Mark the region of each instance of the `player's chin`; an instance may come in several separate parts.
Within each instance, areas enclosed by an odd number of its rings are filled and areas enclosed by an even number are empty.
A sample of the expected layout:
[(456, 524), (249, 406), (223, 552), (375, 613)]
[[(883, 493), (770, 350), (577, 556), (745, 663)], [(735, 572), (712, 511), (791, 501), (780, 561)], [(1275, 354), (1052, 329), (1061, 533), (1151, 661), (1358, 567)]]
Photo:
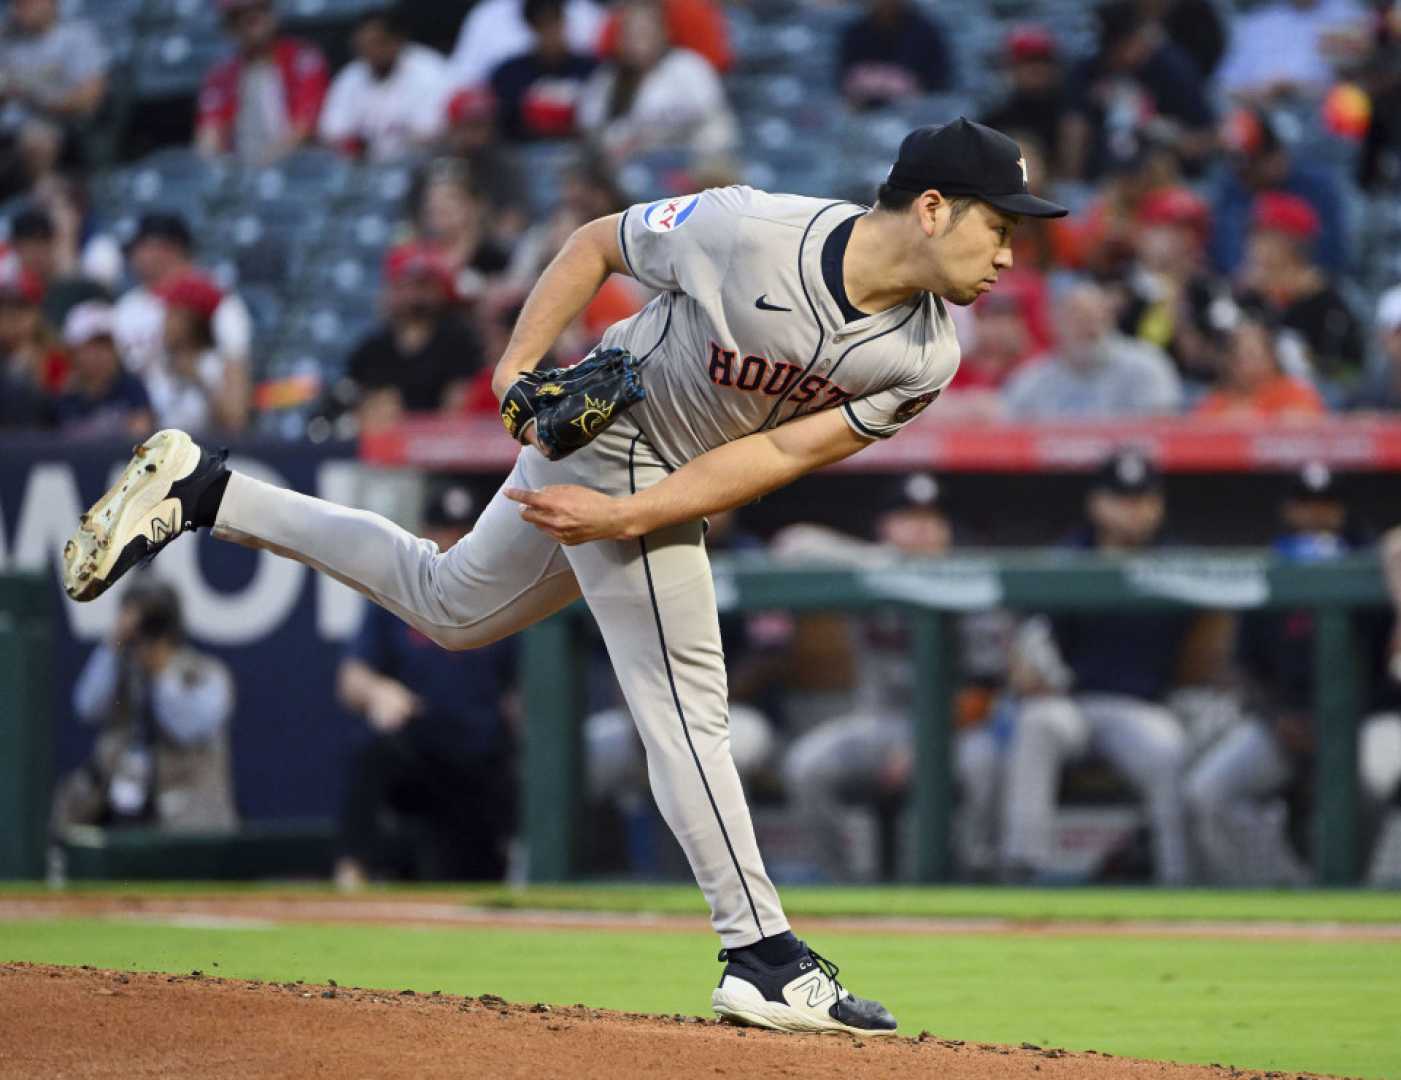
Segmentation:
[(973, 303), (987, 290), (982, 282), (977, 285), (953, 291), (951, 295), (945, 295), (942, 299), (959, 306), (967, 306)]

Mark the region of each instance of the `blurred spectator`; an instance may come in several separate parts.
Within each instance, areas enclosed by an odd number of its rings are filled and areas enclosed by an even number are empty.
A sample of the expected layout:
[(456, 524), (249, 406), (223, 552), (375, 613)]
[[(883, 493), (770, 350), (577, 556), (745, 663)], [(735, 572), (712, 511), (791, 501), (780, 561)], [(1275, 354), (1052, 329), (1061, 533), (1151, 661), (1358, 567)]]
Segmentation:
[[(1401, 186), (1401, 72), (1396, 71), (1394, 64), (1375, 80), (1367, 124), (1357, 165), (1357, 182), (1363, 189), (1373, 192)], [(1393, 56), (1399, 54), (1401, 50), (1393, 50)]]
[[(1030, 620), (1015, 640), (1010, 683), (1021, 699), (1007, 756), (1004, 813), (1004, 867), (1011, 880), (1036, 879), (1050, 871), (1055, 807), (1061, 769), (1066, 762), (1094, 753), (1103, 757), (1143, 798), (1152, 832), (1156, 877), (1162, 883), (1184, 883), (1190, 873), (1180, 781), (1187, 743), (1180, 721), (1160, 703), (1172, 687), (1194, 620), (1184, 613), (1109, 615), (1097, 613)], [(1148, 459), (1134, 450), (1113, 454), (1096, 475), (1086, 502), (1086, 526), (1071, 541), (1069, 547), (1121, 555), (1152, 550), (1159, 543), (1166, 507), (1159, 474)]]
[(1295, 332), (1305, 347), (1306, 370), (1291, 373), (1303, 376), (1311, 373), (1344, 389), (1356, 384), (1365, 363), (1365, 348), (1361, 326), (1327, 273), (1315, 263), (1312, 254), (1319, 232), (1319, 218), (1307, 201), (1296, 196), (1268, 191), (1255, 200), (1245, 262), (1238, 276), (1238, 285), (1244, 296), (1262, 301), (1278, 318), (1282, 326)]
[[(845, 841), (840, 812), (846, 803), (891, 804), (908, 791), (914, 760), (915, 726), (930, 720), (910, 714), (917, 666), (905, 617), (886, 615), (864, 619), (856, 668), (862, 674), (849, 715), (818, 724), (798, 738), (786, 753), (783, 768), (788, 795), (816, 848), (825, 874), (831, 881), (851, 881), (853, 859)], [(964, 805), (955, 840), (961, 868), (971, 876), (985, 876), (994, 870), (1001, 747), (990, 722), (1005, 682), (1012, 621), (1007, 613), (994, 610), (965, 615), (958, 620), (959, 684), (955, 707), (954, 766)], [(937, 481), (926, 473), (901, 479), (874, 519), (874, 543), (814, 525), (793, 525), (776, 536), (773, 549), (781, 558), (840, 563), (866, 569), (946, 556), (954, 549), (955, 529)]]
[(431, 252), (450, 274), (455, 298), (461, 301), (476, 301), (493, 280), (505, 271), (509, 263), (509, 254), (495, 239), (488, 227), (490, 213), (474, 183), (474, 176), (462, 160), (438, 159), (428, 165), (410, 198), (414, 211), (418, 244)]
[[(1034, 135), (1053, 176), (1060, 174), (1060, 130), (1068, 105), (1064, 73), (1061, 67), (1055, 39), (1047, 29), (1038, 25), (1022, 25), (1010, 30), (1005, 44), (1004, 61), (1011, 84), (1011, 92), (995, 109), (981, 118), (983, 123), (1014, 137), (1021, 145), (1023, 132)], [(1029, 177), (1029, 186), (1034, 190), (1039, 189), (1041, 182)]]
[(1190, 392), (1199, 393), (1217, 380), (1217, 335), (1212, 325), (1213, 311), (1229, 301), (1229, 288), (1205, 272), (1205, 248), (1210, 229), (1210, 210), (1204, 201), (1185, 187), (1167, 187), (1151, 192), (1138, 205), (1134, 238), (1136, 257), (1122, 280), (1123, 298), (1118, 324), (1124, 333), (1159, 347), (1170, 356)]
[(1088, 273), (1102, 282), (1111, 283), (1126, 276), (1136, 255), (1139, 207), (1149, 195), (1160, 188), (1184, 186), (1181, 165), (1169, 144), (1145, 132), (1139, 132), (1124, 144), (1127, 156), (1113, 158), (1103, 176), (1096, 182), (1089, 204), (1069, 217), (1053, 222), (1056, 227), (1050, 234), (1056, 265)]
[(505, 139), (516, 142), (573, 137), (576, 133), (576, 107), (584, 86), (597, 64), (594, 56), (571, 51), (565, 29), (564, 0), (524, 0), (524, 18), (535, 34), (535, 43), (530, 51), (505, 61), (493, 70), (489, 81), (497, 103), (500, 131)]
[[(199, 273), (192, 259), (194, 240), (183, 217), (172, 213), (150, 213), (141, 218), (127, 249), (130, 268), (138, 284), (120, 297), (115, 308), (116, 337), (127, 369), (143, 376), (164, 364), (165, 306), (157, 291), (166, 284)], [(235, 293), (225, 293), (213, 315), (212, 330), (215, 346), (226, 365), (249, 365), (253, 330), (251, 314), (245, 302)]]
[(98, 288), (109, 292), (117, 287), (122, 276), (123, 260), (121, 249), (114, 237), (99, 228), (99, 217), (89, 205), (86, 188), (78, 176), (71, 174), (54, 174), (36, 185), (29, 194), (29, 205), (46, 216), (52, 228), (52, 272), (62, 285), (59, 291), (64, 297), (61, 315), (74, 303), (93, 298), (93, 289)]
[(650, 0), (625, 0), (621, 8), (617, 54), (596, 71), (585, 88), (578, 110), (579, 125), (616, 163), (657, 149), (684, 149), (697, 159), (729, 152), (736, 142), (736, 123), (715, 70), (699, 54), (669, 45), (660, 9)]
[(235, 690), (229, 670), (220, 660), (196, 650), (186, 640), (178, 597), (169, 586), (146, 580), (124, 591), (111, 635), (91, 653), (73, 688), (73, 708), (82, 722), (99, 727), (89, 761), (57, 784), (50, 827), (53, 842), (61, 842), (67, 829), (77, 825), (150, 825), (169, 831), (209, 833), (232, 831), (237, 825), (229, 745), (229, 725), (234, 712)]
[[(1298, 807), (1312, 776), (1316, 750), (1315, 691), (1315, 612), (1311, 609), (1251, 612), (1241, 619), (1235, 652), (1248, 721), (1231, 729), (1195, 763), (1184, 784), (1195, 831), (1212, 882), (1264, 885), (1300, 885), (1311, 878), (1296, 843), (1291, 843), (1286, 799)], [(1275, 556), (1288, 562), (1313, 563), (1327, 561), (1356, 550), (1366, 541), (1352, 519), (1338, 479), (1326, 466), (1311, 462), (1299, 471), (1279, 509), (1283, 530), (1273, 544)], [(1380, 660), (1385, 636), (1380, 625), (1357, 626), (1366, 640), (1358, 658)], [(1384, 677), (1372, 683), (1373, 706), (1398, 704), (1397, 687)], [(1377, 762), (1385, 773), (1401, 765)]]
[(1267, 191), (1293, 194), (1308, 202), (1317, 216), (1318, 228), (1313, 252), (1320, 266), (1332, 273), (1345, 273), (1348, 263), (1341, 188), (1335, 171), (1325, 165), (1309, 162), (1292, 154), (1281, 141), (1268, 115), (1260, 109), (1237, 109), (1222, 124), (1220, 134), (1225, 154), (1225, 167), (1215, 170), (1211, 194), (1213, 229), (1209, 251), (1212, 264), (1217, 273), (1234, 274), (1244, 257), (1254, 201)]
[(1212, 0), (1140, 0), (1146, 17), (1157, 19), (1163, 26), (1168, 35), (1192, 60), (1201, 75), (1210, 81), (1218, 66), (1226, 49), (1227, 29), (1220, 6)]
[(439, 255), (416, 244), (405, 244), (391, 251), (385, 262), (385, 324), (368, 335), (350, 354), (347, 373), (359, 392), (357, 414), (362, 430), (375, 430), (398, 421), (405, 411), (430, 411), (449, 407), (465, 393), (468, 382), (485, 361), (478, 336), (451, 311), (453, 288), (451, 273)]
[(153, 416), (149, 397), (141, 381), (123, 368), (114, 338), (114, 321), (112, 307), (99, 301), (89, 301), (76, 307), (70, 312), (64, 328), (64, 341), (71, 351), (73, 367), (67, 390), (55, 403), (54, 414), (57, 425), (66, 436), (78, 438), (145, 438), (153, 430)]
[(1014, 419), (1035, 421), (1143, 417), (1177, 412), (1183, 392), (1177, 375), (1166, 355), (1154, 346), (1125, 337), (1116, 330), (1109, 298), (1101, 286), (1083, 281), (1069, 288), (1061, 301), (1059, 344), (1051, 356), (1022, 367), (1006, 384), (1004, 394), (1008, 414)]
[[(449, 62), (453, 82), (459, 86), (474, 86), (486, 83), (494, 69), (502, 63), (531, 50), (535, 42), (534, 32), (524, 17), (524, 0), (479, 0), (465, 19)], [(594, 55), (605, 17), (604, 8), (591, 0), (566, 0), (564, 7), (564, 31), (570, 50), (577, 54)]]
[[(723, 5), (715, 0), (659, 0), (668, 40), (676, 47), (692, 51), (702, 56), (721, 74), (728, 72), (733, 64), (733, 57)], [(613, 10), (598, 39), (598, 55), (605, 58), (613, 56), (616, 50), (621, 20), (620, 12)]]
[(1170, 40), (1157, 20), (1141, 18), (1134, 0), (1112, 0), (1098, 9), (1099, 47), (1097, 54), (1080, 63), (1070, 74), (1071, 106), (1061, 133), (1064, 148), (1062, 161), (1068, 178), (1096, 179), (1116, 160), (1131, 156), (1144, 132), (1171, 147), (1191, 172), (1203, 162), (1213, 147), (1213, 115), (1203, 77), (1187, 54)]
[(1348, 405), (1352, 409), (1394, 411), (1401, 410), (1401, 284), (1384, 292), (1378, 301), (1375, 326), (1382, 364)]
[[(359, 632), (347, 648), (337, 673), (336, 690), (339, 702), (366, 719), (370, 737), (354, 753), (341, 821), (343, 854), (336, 867), (337, 884), (354, 889), (371, 877), (404, 876), (422, 880), (498, 880), (505, 874), (507, 846), (515, 821), (516, 787), (510, 695), (516, 679), (517, 645), (510, 639), (470, 651), (448, 652), (383, 608), (367, 604)], [(471, 494), (463, 487), (451, 486), (434, 493), (423, 510), (423, 541), (446, 551), (468, 533), (476, 515)], [(405, 828), (385, 830), (385, 814), (393, 814)]]
[(1235, 14), (1230, 45), (1217, 76), (1219, 88), (1238, 99), (1264, 103), (1293, 97), (1319, 99), (1335, 78), (1335, 65), (1342, 61), (1357, 60), (1365, 54), (1369, 37), (1369, 17), (1366, 8), (1355, 0), (1278, 0)]
[(41, 205), (31, 203), (10, 220), (10, 242), (7, 249), (0, 250), (0, 264), (12, 263), (32, 276), (41, 286), (44, 319), (52, 325), (62, 325), (69, 311), (77, 304), (87, 300), (110, 299), (100, 285), (81, 276), (76, 256), (76, 220), (71, 206), (60, 209), (62, 216), (57, 218)]
[[(513, 303), (522, 303), (526, 294), (575, 229), (593, 220), (621, 211), (628, 203), (605, 164), (595, 158), (586, 157), (564, 169), (560, 201), (549, 217), (526, 231), (514, 249), (506, 279), (508, 296)], [(616, 274), (609, 277), (575, 322), (558, 338), (552, 351), (557, 362), (568, 363), (586, 353), (600, 341), (606, 328), (642, 309), (651, 294), (632, 277)], [(482, 403), (495, 410), (495, 397), (486, 386), (490, 401)], [(494, 355), (499, 351), (493, 343), (488, 351)]]
[(215, 66), (207, 76), (199, 98), (196, 144), (206, 154), (233, 153), (241, 162), (258, 165), (276, 161), (313, 138), (327, 89), (328, 73), (325, 58), (315, 46), (280, 35), (274, 0), (219, 0), (226, 30), (236, 43), (237, 54)]
[(1000, 390), (1013, 375), (1042, 352), (1043, 348), (1032, 328), (1030, 293), (1010, 287), (1006, 279), (1014, 272), (1004, 271), (995, 290), (980, 297), (972, 306), (973, 332), (953, 383), (945, 392), (938, 415), (941, 422), (950, 423), (1000, 419), (1005, 411)]
[(0, 429), (35, 430), (52, 424), (52, 397), (67, 376), (67, 358), (59, 350), (41, 315), (42, 285), (32, 273), (15, 263), (7, 266), (0, 265)]
[(374, 161), (400, 160), (435, 140), (443, 130), (450, 80), (445, 58), (427, 47), (408, 41), (402, 12), (395, 8), (367, 12), (358, 20), (352, 38), (356, 57), (333, 78), (319, 120), (319, 139), (350, 155)]
[(488, 86), (458, 89), (449, 99), (445, 108), (446, 126), (442, 147), (446, 153), (464, 164), (473, 189), (481, 193), (492, 209), (491, 235), (501, 242), (507, 242), (519, 234), (526, 224), (526, 187), (524, 175), (511, 149), (503, 145), (496, 132), (496, 99)]
[(96, 31), (85, 20), (60, 17), (58, 0), (13, 0), (0, 28), (0, 199), (51, 175), (63, 155), (76, 156), (72, 142), (80, 126), (93, 118), (106, 93), (110, 55)]
[[(34, 275), (18, 266), (0, 270), (0, 430), (34, 430), (48, 427), (52, 418), (49, 388), (45, 388), (45, 369), (52, 355), (49, 336), (38, 308), (43, 292)], [(68, 357), (62, 357), (65, 371)]]
[(840, 89), (848, 102), (857, 109), (883, 106), (916, 95), (948, 89), (955, 83), (950, 51), (939, 28), (916, 8), (910, 0), (868, 0), (869, 13), (848, 26), (841, 35), (839, 66)]
[(249, 374), (245, 364), (227, 359), (214, 346), (213, 320), (225, 297), (214, 283), (199, 274), (191, 273), (163, 281), (154, 292), (164, 305), (164, 362), (146, 370), (145, 382), (156, 416), (156, 427), (177, 427), (192, 434), (237, 433), (247, 425), (250, 395)]
[(1268, 419), (1317, 417), (1328, 410), (1320, 395), (1308, 382), (1285, 373), (1280, 358), (1281, 345), (1276, 324), (1267, 312), (1247, 309), (1238, 313), (1229, 335), (1219, 387), (1201, 399), (1194, 412), (1202, 416), (1251, 417)]

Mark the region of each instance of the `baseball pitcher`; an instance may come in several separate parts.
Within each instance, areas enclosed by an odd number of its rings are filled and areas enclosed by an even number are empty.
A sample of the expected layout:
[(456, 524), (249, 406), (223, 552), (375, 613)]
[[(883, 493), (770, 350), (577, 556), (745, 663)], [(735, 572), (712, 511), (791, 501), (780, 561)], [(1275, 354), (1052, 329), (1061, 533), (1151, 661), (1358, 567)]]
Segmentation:
[[(1025, 162), (1011, 138), (962, 119), (916, 130), (906, 138), (874, 207), (730, 187), (640, 205), (580, 227), (542, 275), (526, 304), (493, 380), (508, 431), (525, 444), (506, 483), (468, 536), (446, 552), (376, 516), (277, 488), (231, 470), (179, 431), (162, 431), (144, 443), (112, 489), (91, 509), (65, 550), (65, 586), (73, 599), (89, 600), (184, 531), (206, 526), (222, 539), (283, 554), (343, 580), (450, 650), (477, 647), (527, 627), (582, 596), (597, 620), (646, 750), (652, 790), (709, 904), (726, 967), (711, 1002), (722, 1018), (788, 1031), (894, 1032), (897, 1022), (881, 1004), (854, 996), (837, 980), (837, 968), (794, 936), (764, 866), (729, 748), (726, 681), (713, 586), (702, 537), (703, 516), (738, 506), (898, 432), (934, 400), (955, 374), (960, 353), (946, 303), (969, 305), (1012, 265), (1011, 234), (1021, 216), (1058, 217), (1066, 210), (1028, 193)], [(536, 364), (612, 273), (630, 274), (659, 293), (643, 311), (609, 329), (598, 352), (569, 371), (535, 372)]]

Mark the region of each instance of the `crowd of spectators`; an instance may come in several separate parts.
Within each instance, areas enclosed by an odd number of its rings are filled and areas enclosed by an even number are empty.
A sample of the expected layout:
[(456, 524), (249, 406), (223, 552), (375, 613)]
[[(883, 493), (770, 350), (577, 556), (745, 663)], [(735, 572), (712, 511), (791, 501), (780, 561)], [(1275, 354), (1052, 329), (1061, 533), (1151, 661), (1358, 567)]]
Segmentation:
[[(1079, 39), (1047, 20), (1003, 24), (991, 58), (966, 48), (947, 15), (906, 0), (839, 5), (830, 45), (828, 130), (801, 134), (841, 149), (840, 124), (891, 113), (913, 124), (946, 121), (937, 104), (972, 86), (962, 106), (1021, 141), (1032, 183), (1075, 209), (1065, 221), (1024, 223), (1016, 240), (1017, 271), (959, 317), (966, 366), (927, 423), (1079, 419), (1198, 414), (1280, 421), (1348, 410), (1387, 410), (1394, 399), (1394, 268), (1361, 241), (1358, 207), (1396, 199), (1401, 170), (1395, 122), (1401, 11), (1382, 0), (1270, 0), (1238, 13), (1213, 0), (1108, 0)], [(381, 265), (383, 327), (325, 347), (319, 410), (376, 425), (411, 411), (491, 411), (482, 378), (527, 290), (573, 226), (627, 204), (626, 170), (645, 161), (671, 190), (745, 180), (775, 118), (730, 106), (781, 25), (712, 0), (482, 0), (467, 11), (450, 52), (421, 39), (424, 22), (409, 5), (375, 7), (340, 26), (334, 44), (289, 33), (275, 0), (214, 0), (228, 52), (209, 66), (191, 116), (187, 142), (211, 161), (257, 170), (317, 145), (365, 166), (409, 163), (417, 171)], [(200, 264), (208, 237), (183, 206), (156, 206), (121, 243), (88, 195), (102, 179), (90, 147), (113, 87), (113, 55), (93, 23), (53, 0), (13, 0), (0, 30), (0, 196), (9, 196), (0, 265), (0, 426), (104, 431), (92, 401), (121, 399), (132, 431), (141, 419), (236, 435), (282, 398), (255, 392), (268, 373), (254, 346), (269, 330), (239, 297), (239, 280)], [(584, 354), (606, 325), (647, 301), (636, 282), (615, 281), (555, 351), (561, 362)], [(520, 154), (537, 145), (564, 147), (556, 201), (543, 211), (525, 196), (535, 179)], [(133, 384), (78, 358), (109, 338)]]

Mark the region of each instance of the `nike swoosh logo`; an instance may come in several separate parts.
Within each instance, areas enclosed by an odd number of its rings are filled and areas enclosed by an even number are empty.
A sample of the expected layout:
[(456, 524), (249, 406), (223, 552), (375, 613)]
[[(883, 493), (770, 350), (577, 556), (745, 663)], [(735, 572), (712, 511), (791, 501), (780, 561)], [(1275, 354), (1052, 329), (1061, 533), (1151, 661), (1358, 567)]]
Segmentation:
[(766, 301), (766, 294), (762, 294), (756, 301), (755, 306), (760, 310), (786, 312), (790, 312), (794, 309), (783, 307), (771, 304)]

